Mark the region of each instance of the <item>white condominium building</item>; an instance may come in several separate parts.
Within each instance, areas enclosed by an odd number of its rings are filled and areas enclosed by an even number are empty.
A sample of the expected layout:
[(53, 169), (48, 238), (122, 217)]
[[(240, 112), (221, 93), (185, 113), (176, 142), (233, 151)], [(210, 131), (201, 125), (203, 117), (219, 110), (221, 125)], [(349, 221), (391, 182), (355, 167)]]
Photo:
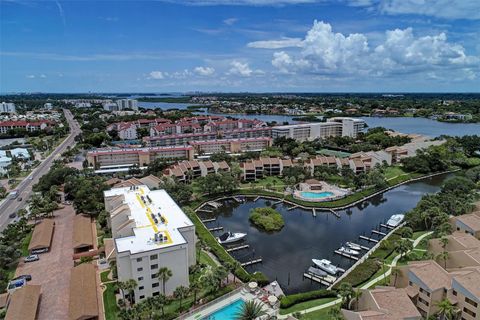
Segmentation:
[(116, 103), (118, 107), (118, 110), (131, 109), (137, 111), (138, 109), (138, 101), (133, 99), (119, 99), (121, 100), (116, 100)]
[(312, 140), (319, 138), (324, 138), (334, 136), (343, 136), (356, 137), (358, 133), (364, 131), (365, 123), (362, 119), (358, 119), (343, 117), (329, 118), (327, 122), (313, 123), (306, 123), (272, 127), (272, 139), (283, 137), (292, 138), (299, 141)]
[(14, 103), (11, 103), (1, 102), (0, 107), (0, 112), (5, 113), (14, 113), (16, 112), (16, 108)]
[(157, 278), (157, 273), (160, 268), (166, 267), (172, 271), (172, 275), (165, 284), (165, 295), (171, 295), (177, 286), (189, 286), (189, 267), (196, 263), (195, 248), (195, 228), (193, 223), (168, 194), (165, 190), (157, 190), (151, 191), (146, 185), (129, 187), (115, 188), (104, 192), (106, 210), (110, 213), (108, 221), (112, 230), (112, 236), (114, 240), (119, 281), (134, 279), (138, 284), (134, 292), (134, 297), (137, 302), (145, 298), (158, 295), (163, 293), (163, 287), (162, 280)]

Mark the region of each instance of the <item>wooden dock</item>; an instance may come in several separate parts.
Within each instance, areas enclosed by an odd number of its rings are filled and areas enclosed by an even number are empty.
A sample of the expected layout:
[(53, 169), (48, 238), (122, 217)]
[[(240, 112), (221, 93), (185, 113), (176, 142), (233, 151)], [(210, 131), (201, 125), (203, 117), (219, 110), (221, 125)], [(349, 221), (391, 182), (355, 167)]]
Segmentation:
[(212, 222), (216, 221), (216, 218), (212, 218), (210, 219), (206, 219), (202, 220), (202, 223), (205, 223)]
[(393, 230), (394, 228), (394, 227), (384, 224), (380, 224), (380, 226), (386, 229)]
[(338, 250), (333, 251), (337, 254), (350, 259), (357, 261), (359, 260), (359, 257), (353, 256), (345, 253)]
[(369, 238), (365, 236), (361, 236), (363, 235), (359, 236), (359, 238), (370, 242), (378, 243), (379, 241), (379, 240), (371, 238)]
[(315, 208), (312, 208), (312, 213), (313, 217), (316, 217), (317, 216)]
[(197, 212), (201, 212), (212, 213), (214, 212), (212, 210), (202, 209), (198, 209)]
[(372, 230), (371, 232), (375, 234), (381, 235), (382, 236), (386, 236), (386, 233), (373, 229)]
[(217, 209), (222, 206), (221, 205), (221, 204), (217, 202), (213, 201), (209, 201), (211, 202), (207, 202), (207, 204), (216, 209)]
[(283, 200), (278, 200), (280, 201), (277, 201), (271, 204), (273, 205), (271, 206), (279, 204), (283, 202)]
[(260, 197), (261, 196), (258, 196), (252, 201), (256, 202)]
[(219, 231), (223, 230), (223, 227), (215, 227), (213, 228), (212, 228), (207, 229), (211, 232)]
[(324, 285), (329, 286), (335, 282), (337, 278), (334, 277), (330, 275), (328, 275), (324, 277), (320, 277), (316, 275), (314, 275), (310, 273), (305, 273), (304, 272), (303, 277)]
[(339, 214), (332, 209), (330, 209), (328, 210), (338, 218), (340, 218), (340, 214)]
[(294, 210), (292, 209), (298, 208), (298, 205), (294, 205), (294, 206), (288, 208), (287, 211)]
[(233, 197), (234, 200), (238, 203), (243, 203), (244, 201), (243, 197), (242, 199), (241, 199), (237, 197)]
[(362, 249), (368, 251), (370, 250), (370, 248), (365, 246), (362, 246), (362, 245), (351, 242), (350, 243), (357, 246), (358, 246)]
[(227, 252), (234, 252), (240, 250), (246, 249), (250, 247), (249, 246), (248, 244), (244, 245), (239, 246), (226, 249)]
[(244, 267), (259, 263), (262, 263), (262, 258), (259, 258), (255, 259), (241, 263), (241, 266)]

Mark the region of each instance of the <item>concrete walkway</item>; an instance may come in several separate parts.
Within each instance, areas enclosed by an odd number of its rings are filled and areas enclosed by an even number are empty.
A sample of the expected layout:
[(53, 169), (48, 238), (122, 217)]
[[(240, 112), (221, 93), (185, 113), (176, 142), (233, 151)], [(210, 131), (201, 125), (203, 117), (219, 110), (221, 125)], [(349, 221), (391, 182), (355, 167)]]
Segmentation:
[[(393, 260), (391, 265), (389, 265), (389, 269), (383, 274), (373, 279), (359, 288), (361, 289), (367, 289), (374, 285), (383, 279), (391, 274), (392, 270), (397, 264), (401, 257), (400, 253), (399, 255), (395, 256)], [(303, 310), (297, 312), (304, 314), (323, 309), (334, 306), (335, 305), (341, 303), (342, 299), (340, 298), (327, 303), (313, 307)], [(425, 238), (434, 232), (427, 232), (416, 239), (413, 243), (413, 249)], [(287, 314), (278, 316), (278, 319), (286, 319), (290, 315), (294, 313)], [(408, 251), (407, 254), (410, 252), (412, 251)]]

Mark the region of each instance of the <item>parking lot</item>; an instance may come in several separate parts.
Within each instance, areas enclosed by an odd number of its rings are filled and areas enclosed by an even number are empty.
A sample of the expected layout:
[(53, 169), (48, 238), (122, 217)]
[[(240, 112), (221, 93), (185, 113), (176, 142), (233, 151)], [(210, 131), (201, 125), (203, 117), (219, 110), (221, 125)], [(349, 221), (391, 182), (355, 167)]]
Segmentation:
[(17, 276), (24, 274), (30, 274), (33, 279), (28, 283), (41, 285), (41, 301), (39, 307), (38, 320), (64, 319), (68, 319), (70, 271), (73, 266), (72, 253), (72, 240), (73, 218), (75, 214), (73, 209), (70, 205), (55, 212), (55, 228), (50, 251), (39, 255), (41, 260), (29, 263), (20, 262), (16, 271)]

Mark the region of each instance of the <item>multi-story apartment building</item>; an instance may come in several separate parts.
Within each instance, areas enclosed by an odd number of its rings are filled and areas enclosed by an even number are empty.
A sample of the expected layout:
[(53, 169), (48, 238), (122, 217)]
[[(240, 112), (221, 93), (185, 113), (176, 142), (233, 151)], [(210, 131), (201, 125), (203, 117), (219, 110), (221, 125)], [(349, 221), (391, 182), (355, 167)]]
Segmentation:
[[(138, 283), (134, 291), (134, 297), (137, 302), (149, 297), (161, 294), (165, 284), (165, 295), (172, 295), (176, 287), (189, 285), (189, 267), (196, 263), (195, 248), (196, 237), (194, 224), (168, 194), (165, 190), (150, 190), (146, 185), (115, 188), (104, 192), (106, 210), (109, 212), (108, 223), (111, 228), (115, 251), (119, 282), (133, 279)], [(158, 270), (165, 267), (172, 271), (172, 275), (164, 285), (157, 275)]]
[(292, 160), (288, 159), (283, 159), (271, 157), (263, 157), (256, 160), (251, 160), (240, 164), (240, 168), (242, 171), (242, 179), (246, 181), (255, 181), (264, 177), (265, 176), (275, 176), (282, 175), (284, 169), (293, 166)]
[(20, 121), (1, 121), (0, 124), (0, 134), (5, 134), (9, 132), (11, 130), (17, 129), (21, 129), (30, 132), (47, 129), (52, 123), (53, 122), (47, 120), (41, 121), (34, 121), (30, 122), (22, 120), (18, 120)]
[(223, 139), (204, 141), (192, 141), (188, 143), (195, 149), (195, 153), (200, 154), (212, 154), (221, 152), (234, 153), (238, 153), (250, 151), (261, 151), (271, 146), (272, 144), (272, 139), (267, 137), (262, 137), (258, 138), (232, 139)]
[(451, 219), (454, 229), (458, 231), (470, 234), (480, 240), (480, 211), (475, 211), (475, 212), (454, 217)]
[(203, 161), (182, 161), (175, 164), (165, 170), (164, 172), (165, 176), (174, 177), (180, 182), (190, 182), (194, 179), (198, 177), (203, 177), (209, 174), (224, 172), (230, 172), (230, 167), (225, 161), (219, 162), (213, 162), (209, 160)]
[(138, 109), (138, 101), (133, 99), (120, 99), (115, 101), (119, 110), (131, 109), (137, 111)]
[(0, 107), (0, 112), (5, 113), (14, 113), (16, 112), (16, 108), (14, 103), (11, 103), (1, 102)]

